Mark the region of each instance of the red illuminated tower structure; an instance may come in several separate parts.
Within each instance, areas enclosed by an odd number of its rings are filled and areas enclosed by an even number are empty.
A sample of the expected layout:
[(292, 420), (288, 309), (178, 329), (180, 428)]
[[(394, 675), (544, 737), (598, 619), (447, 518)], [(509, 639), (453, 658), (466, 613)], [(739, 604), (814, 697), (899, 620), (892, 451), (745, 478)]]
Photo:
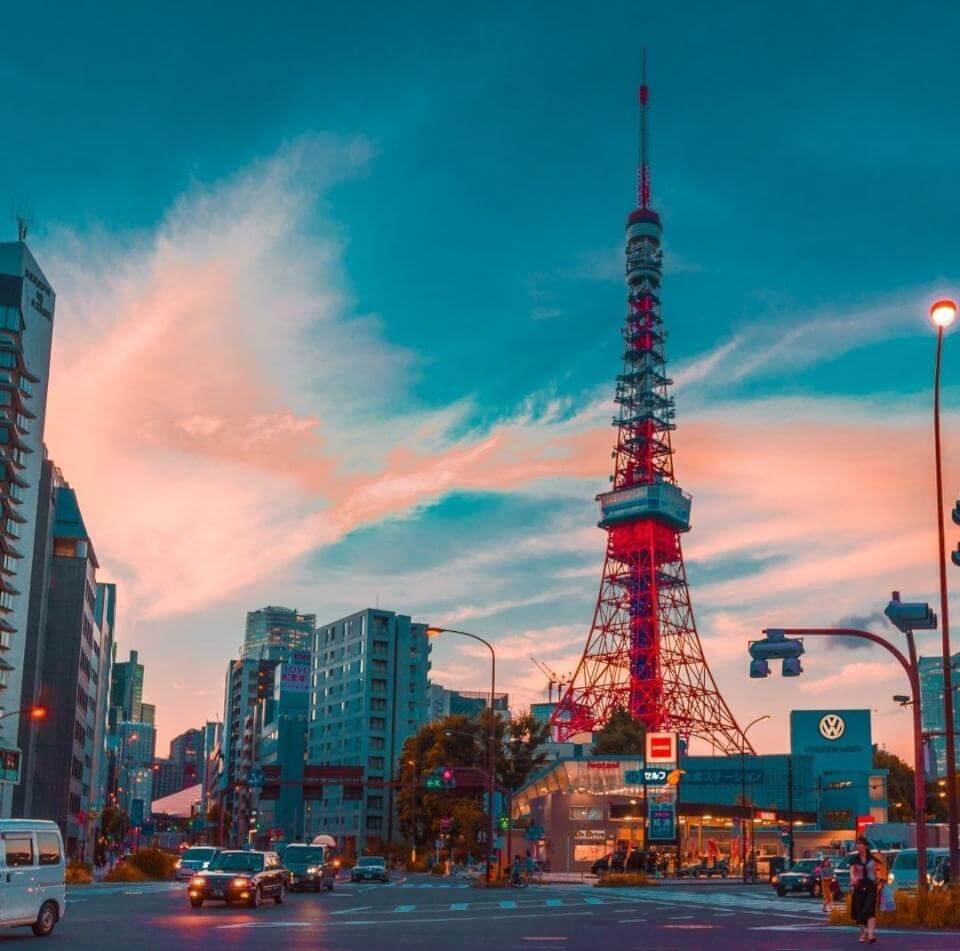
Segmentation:
[(640, 86), (640, 152), (637, 187), (638, 207), (628, 216), (626, 255), (627, 307), (623, 371), (617, 378), (615, 402), (619, 405), (612, 490), (598, 496), (601, 512), (599, 526), (607, 531), (605, 564), (593, 623), (581, 661), (553, 715), (554, 736), (561, 741), (602, 726), (615, 709), (626, 709), (649, 730), (669, 730), (707, 741), (719, 752), (753, 751), (719, 692), (705, 660), (691, 606), (679, 536), (688, 531), (691, 499), (675, 482), (671, 434), (674, 427), (674, 407), (665, 366), (660, 299), (662, 251), (660, 218), (650, 206), (650, 182), (647, 152), (647, 85)]

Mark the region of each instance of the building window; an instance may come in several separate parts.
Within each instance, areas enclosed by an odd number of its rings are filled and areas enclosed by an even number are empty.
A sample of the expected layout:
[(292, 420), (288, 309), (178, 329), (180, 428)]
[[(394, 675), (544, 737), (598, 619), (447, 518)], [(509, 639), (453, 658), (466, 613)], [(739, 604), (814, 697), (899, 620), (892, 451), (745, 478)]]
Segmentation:
[(388, 670), (387, 661), (374, 659), (372, 662), (372, 672), (385, 674)]
[(374, 810), (382, 810), (384, 801), (382, 796), (369, 796), (367, 799), (367, 808)]
[(371, 682), (371, 689), (375, 692), (386, 692), (387, 687), (387, 683), (385, 679), (374, 678)]
[(382, 770), (384, 767), (385, 759), (381, 756), (370, 756), (368, 759), (368, 768), (373, 769)]
[(383, 731), (386, 727), (386, 722), (385, 718), (379, 717), (370, 717), (370, 729), (373, 730)]

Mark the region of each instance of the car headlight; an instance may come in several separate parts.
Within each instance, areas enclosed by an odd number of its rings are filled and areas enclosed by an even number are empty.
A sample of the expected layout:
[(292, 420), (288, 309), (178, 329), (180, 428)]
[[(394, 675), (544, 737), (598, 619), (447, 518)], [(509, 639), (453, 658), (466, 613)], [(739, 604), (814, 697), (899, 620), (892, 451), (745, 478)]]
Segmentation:
[(205, 882), (205, 877), (197, 875), (193, 877), (190, 881), (190, 887), (198, 887), (202, 886)]
[(174, 868), (179, 870), (180, 869), (182, 864), (180, 860), (177, 860), (175, 864)]
[(780, 876), (775, 874), (775, 875), (771, 876), (771, 883), (775, 884), (779, 882), (780, 878)]
[(246, 887), (250, 885), (250, 879), (245, 877), (237, 877), (232, 880), (231, 885), (234, 887), (241, 888)]
[(894, 882), (895, 878), (894, 874), (891, 871), (888, 876), (888, 883), (892, 884)]
[(316, 866), (312, 866), (307, 868), (307, 874), (315, 874), (318, 872), (318, 868)]

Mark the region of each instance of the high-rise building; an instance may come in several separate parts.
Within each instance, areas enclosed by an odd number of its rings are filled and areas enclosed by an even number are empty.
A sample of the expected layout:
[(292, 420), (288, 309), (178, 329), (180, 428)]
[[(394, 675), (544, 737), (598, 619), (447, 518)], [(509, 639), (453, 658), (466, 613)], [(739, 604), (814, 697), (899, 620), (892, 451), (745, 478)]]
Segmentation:
[[(920, 678), (922, 727), (925, 732), (940, 733), (930, 738), (929, 747), (932, 753), (931, 760), (928, 767), (938, 778), (946, 775), (946, 749), (945, 738), (943, 661), (941, 656), (922, 656), (917, 660)], [(956, 722), (960, 713), (960, 652), (951, 657), (951, 662), (954, 708), (954, 730), (957, 730)]]
[[(21, 241), (0, 243), (0, 489), (0, 650), (0, 713), (8, 714), (0, 722), (0, 752), (8, 762), (19, 764), (20, 714), (34, 550), (34, 539), (40, 487), (46, 403), (55, 302), (55, 293), (23, 240), (26, 230), (21, 228)], [(11, 816), (14, 782), (0, 782), (0, 817)]]
[(176, 765), (178, 777), (176, 791), (186, 787), (195, 785), (202, 781), (203, 757), (203, 732), (199, 729), (190, 729), (170, 740), (169, 759)]
[(302, 614), (295, 609), (276, 606), (268, 606), (247, 613), (244, 646), (244, 653), (254, 653), (265, 647), (277, 647), (292, 650), (300, 650), (311, 651), (316, 620), (315, 614)]
[(314, 642), (308, 736), (308, 762), (318, 764), (363, 766), (365, 777), (385, 782), (379, 788), (328, 786), (321, 801), (312, 802), (305, 821), (306, 836), (329, 833), (347, 850), (358, 853), (369, 844), (393, 841), (398, 831), (392, 789), (387, 783), (394, 777), (402, 743), (428, 720), (427, 700), (430, 647), (425, 624), (412, 623), (410, 617), (379, 609), (368, 609), (319, 627)]
[[(480, 712), (488, 707), (490, 702), (489, 692), (453, 690), (431, 682), (428, 686), (428, 718), (433, 720), (452, 715), (478, 716)], [(507, 693), (495, 693), (494, 698), (494, 709), (500, 714), (509, 714), (509, 698)]]
[(128, 661), (114, 662), (111, 689), (111, 707), (117, 708), (116, 720), (131, 722), (141, 720), (143, 697), (144, 667), (138, 660), (138, 652), (131, 649)]
[[(92, 851), (90, 813), (103, 804), (103, 792), (100, 786), (107, 725), (106, 719), (110, 656), (112, 648), (112, 610), (105, 601), (110, 596), (96, 580), (98, 562), (73, 489), (61, 480), (54, 493), (53, 540), (45, 627), (37, 654), (40, 658), (40, 701), (49, 711), (42, 730), (38, 728), (28, 781), (32, 786), (31, 811), (35, 816), (55, 819), (61, 826), (69, 855), (83, 857)], [(103, 598), (103, 631), (97, 623), (97, 597)]]

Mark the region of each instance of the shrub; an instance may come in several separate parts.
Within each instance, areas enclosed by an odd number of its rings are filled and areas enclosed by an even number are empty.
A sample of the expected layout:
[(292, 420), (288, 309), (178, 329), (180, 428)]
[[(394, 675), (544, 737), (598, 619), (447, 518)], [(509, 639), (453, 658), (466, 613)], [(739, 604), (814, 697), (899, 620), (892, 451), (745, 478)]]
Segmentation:
[(116, 866), (105, 876), (104, 881), (111, 882), (136, 883), (148, 881), (148, 876), (141, 870), (127, 861)]
[(171, 854), (155, 848), (146, 848), (139, 850), (128, 858), (128, 862), (144, 873), (147, 878), (157, 880), (167, 880), (173, 877), (176, 858)]
[(593, 887), (652, 887), (658, 884), (656, 880), (641, 872), (642, 873), (610, 873), (604, 876), (595, 883)]
[(88, 884), (92, 882), (92, 867), (87, 863), (72, 863), (66, 866), (65, 875), (65, 883), (69, 885), (84, 884)]
[[(892, 912), (879, 912), (877, 917), (878, 927), (960, 928), (960, 885), (947, 888), (930, 889), (925, 896), (915, 892), (895, 891), (896, 910)], [(850, 905), (851, 899), (849, 893), (844, 908), (832, 910), (829, 921), (833, 924), (847, 924), (851, 923)]]

